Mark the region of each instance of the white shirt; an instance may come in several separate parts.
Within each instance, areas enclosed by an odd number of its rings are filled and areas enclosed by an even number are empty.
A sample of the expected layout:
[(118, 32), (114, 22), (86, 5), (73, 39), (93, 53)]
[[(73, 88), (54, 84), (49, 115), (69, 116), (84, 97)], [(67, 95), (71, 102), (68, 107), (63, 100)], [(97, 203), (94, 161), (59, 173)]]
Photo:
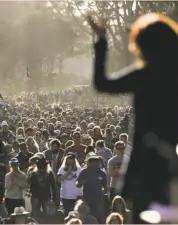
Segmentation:
[(5, 177), (5, 197), (11, 199), (22, 199), (24, 194), (24, 190), (26, 189), (27, 185), (27, 179), (26, 174), (20, 171), (19, 174), (18, 172), (14, 178), (12, 176), (12, 172), (7, 173)]
[[(61, 191), (60, 189), (61, 198), (68, 199), (77, 199), (77, 196), (81, 196), (82, 194), (82, 188), (77, 188), (76, 186), (76, 182), (79, 175), (82, 169), (81, 168), (77, 168), (77, 170), (73, 172), (73, 175), (76, 176), (72, 178), (71, 175), (68, 178), (61, 182)], [(67, 172), (62, 168), (59, 168), (58, 173), (58, 175), (63, 175)]]

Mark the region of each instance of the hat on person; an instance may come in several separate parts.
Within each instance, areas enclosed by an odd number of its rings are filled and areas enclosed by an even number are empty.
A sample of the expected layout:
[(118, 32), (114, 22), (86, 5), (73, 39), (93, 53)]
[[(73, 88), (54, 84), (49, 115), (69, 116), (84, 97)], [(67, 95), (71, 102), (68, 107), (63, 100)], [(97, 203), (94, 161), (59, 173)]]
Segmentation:
[(1, 127), (6, 126), (8, 126), (8, 123), (5, 121), (4, 120), (1, 124)]
[(12, 158), (10, 162), (10, 164), (18, 164), (19, 162), (17, 158)]
[(12, 217), (17, 216), (29, 215), (30, 213), (26, 211), (24, 207), (16, 207), (14, 210), (14, 214), (13, 212), (10, 216)]

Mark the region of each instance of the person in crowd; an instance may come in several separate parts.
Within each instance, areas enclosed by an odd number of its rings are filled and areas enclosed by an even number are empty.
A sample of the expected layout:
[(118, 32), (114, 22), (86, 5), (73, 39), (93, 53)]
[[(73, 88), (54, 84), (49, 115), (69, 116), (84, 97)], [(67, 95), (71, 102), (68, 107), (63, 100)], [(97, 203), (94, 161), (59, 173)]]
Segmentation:
[(5, 142), (7, 142), (7, 137), (8, 139), (9, 134), (12, 134), (12, 131), (9, 130), (9, 126), (7, 122), (5, 121), (4, 120), (1, 124), (2, 130), (0, 133), (0, 139), (4, 141)]
[(28, 148), (25, 142), (23, 142), (19, 144), (20, 151), (17, 157), (18, 161), (19, 161), (19, 165), (20, 169), (21, 170), (25, 172), (26, 172), (29, 166), (29, 160), (34, 154), (28, 150)]
[(74, 144), (66, 149), (65, 154), (64, 152), (64, 157), (67, 153), (72, 152), (76, 155), (76, 156), (80, 164), (82, 164), (84, 162), (85, 156), (85, 150), (86, 146), (82, 144), (81, 143), (81, 133), (77, 131), (75, 131), (72, 136), (73, 138)]
[(112, 157), (108, 162), (108, 172), (110, 179), (111, 177), (110, 184), (110, 202), (112, 202), (112, 201), (115, 196), (115, 195), (120, 194), (121, 189), (122, 187), (122, 183), (120, 184), (122, 181), (120, 177), (120, 169), (124, 153), (125, 147), (125, 143), (121, 141), (120, 141), (115, 144), (118, 147), (115, 150), (115, 156)]
[(92, 155), (94, 156), (90, 156), (87, 160), (87, 167), (83, 169), (79, 175), (79, 176), (76, 183), (77, 187), (83, 187), (83, 200), (87, 203), (90, 208), (91, 212), (92, 215), (95, 216), (99, 223), (104, 223), (103, 212), (104, 212), (103, 203), (103, 198), (105, 193), (107, 193), (107, 178), (106, 174), (100, 167), (100, 161), (98, 156), (96, 155)]
[(12, 160), (10, 162), (11, 171), (5, 175), (5, 205), (9, 215), (12, 213), (13, 213), (15, 207), (17, 207), (24, 206), (24, 202), (23, 195), (24, 197), (24, 192), (27, 186), (27, 178), (25, 174), (19, 168), (19, 162), (17, 158), (12, 158)]
[(100, 140), (103, 140), (104, 138), (101, 128), (99, 126), (95, 126), (93, 129), (93, 137), (94, 143), (95, 143)]
[(20, 151), (19, 146), (19, 142), (15, 140), (14, 140), (12, 144), (12, 150), (8, 155), (8, 159), (11, 160), (12, 158), (16, 158), (18, 155)]
[(96, 154), (96, 150), (95, 149), (92, 145), (88, 145), (85, 150), (85, 156), (87, 157), (88, 154), (92, 152)]
[(96, 144), (95, 144), (98, 155), (102, 157), (105, 165), (105, 169), (107, 166), (108, 161), (111, 157), (112, 159), (112, 151), (105, 146), (105, 142), (102, 140), (98, 141), (97, 140)]
[(52, 141), (51, 139), (50, 145), (50, 149), (46, 150), (44, 153), (45, 157), (49, 162), (52, 169), (55, 175), (57, 175), (59, 169), (62, 163), (62, 159), (64, 154), (64, 150), (61, 149), (61, 142), (57, 139), (53, 139)]
[(29, 127), (28, 128), (28, 124), (26, 125), (27, 129), (25, 131), (25, 136), (28, 137), (33, 137), (34, 135), (34, 133), (33, 128)]
[(17, 207), (15, 208), (13, 213), (11, 214), (9, 219), (5, 221), (5, 224), (38, 224), (37, 221), (34, 221), (36, 220), (30, 217), (30, 213), (27, 211), (25, 209), (22, 205), (21, 207)]
[(95, 217), (89, 214), (90, 209), (89, 208), (89, 207), (84, 201), (80, 200), (79, 199), (76, 203), (75, 208), (74, 206), (74, 211), (76, 211), (79, 219), (81, 220), (83, 224), (98, 224), (98, 223)]
[(105, 144), (107, 148), (112, 149), (113, 145), (112, 146), (113, 133), (111, 129), (110, 128), (106, 128), (105, 131)]
[(116, 195), (113, 200), (112, 203), (111, 207), (111, 211), (112, 213), (116, 212), (120, 214), (120, 216), (121, 214), (123, 218), (123, 222), (127, 224), (128, 224), (130, 217), (130, 210), (128, 209), (125, 201), (121, 196), (117, 195)]
[(34, 154), (38, 152), (39, 152), (39, 147), (37, 143), (33, 137), (31, 136), (30, 136), (26, 139), (26, 143), (29, 150), (31, 152)]
[(107, 217), (106, 221), (106, 225), (112, 224), (123, 225), (124, 224), (123, 221), (123, 217), (118, 213), (112, 213)]
[(64, 209), (65, 213), (65, 215), (68, 215), (69, 212), (73, 210), (76, 202), (78, 198), (82, 196), (82, 192), (81, 188), (77, 188), (76, 185), (76, 181), (81, 171), (81, 168), (78, 162), (74, 153), (70, 153), (70, 151), (65, 157), (61, 166), (58, 171), (58, 176), (57, 181), (60, 182), (61, 182), (61, 196)]
[(41, 213), (40, 209), (42, 207), (44, 215), (46, 214), (46, 207), (48, 202), (51, 201), (55, 202), (56, 200), (56, 184), (54, 175), (48, 164), (45, 158), (40, 158), (42, 159), (37, 160), (36, 164), (37, 166), (36, 170), (32, 172), (31, 176), (30, 185), (31, 198), (32, 208), (32, 213), (35, 217), (39, 217)]

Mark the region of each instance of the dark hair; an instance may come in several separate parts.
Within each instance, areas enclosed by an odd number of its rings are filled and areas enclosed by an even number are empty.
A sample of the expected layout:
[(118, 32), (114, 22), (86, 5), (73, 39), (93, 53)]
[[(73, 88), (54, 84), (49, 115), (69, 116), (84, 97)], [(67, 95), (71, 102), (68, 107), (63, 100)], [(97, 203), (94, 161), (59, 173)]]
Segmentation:
[(59, 149), (61, 146), (61, 142), (57, 139), (53, 139), (52, 141), (51, 139), (50, 145), (52, 146), (53, 145), (57, 145)]
[(86, 147), (85, 150), (85, 154), (87, 155), (91, 152), (92, 152), (96, 153), (95, 148), (91, 145), (90, 145)]
[(103, 148), (105, 145), (103, 140), (100, 140), (96, 142), (95, 146), (97, 146), (101, 148)]
[(33, 132), (33, 129), (30, 127), (26, 129), (25, 132), (25, 133), (29, 132)]

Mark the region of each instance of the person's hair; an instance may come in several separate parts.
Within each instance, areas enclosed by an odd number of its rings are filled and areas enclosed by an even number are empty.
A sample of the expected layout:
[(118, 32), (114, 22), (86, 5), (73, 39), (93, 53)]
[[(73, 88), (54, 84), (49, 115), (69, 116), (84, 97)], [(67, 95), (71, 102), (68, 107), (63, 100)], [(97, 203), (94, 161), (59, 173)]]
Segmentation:
[(80, 219), (76, 218), (74, 218), (70, 219), (66, 224), (68, 225), (77, 224), (82, 224), (82, 221)]
[(37, 152), (39, 151), (39, 147), (37, 142), (36, 141), (33, 137), (29, 136), (26, 140), (26, 144), (27, 144), (29, 148), (29, 144), (32, 144), (31, 148), (32, 147), (36, 148)]
[(126, 203), (122, 197), (118, 195), (116, 195), (113, 200), (112, 202), (111, 209), (112, 212), (118, 212), (117, 206), (118, 204), (122, 206), (122, 208), (120, 212), (119, 212), (124, 218), (125, 216), (125, 214), (131, 211), (127, 208), (127, 207)]
[(125, 143), (122, 141), (117, 141), (114, 146), (115, 148), (117, 147), (115, 146), (122, 145), (125, 147)]
[(74, 137), (76, 135), (81, 136), (81, 133), (79, 131), (75, 131), (74, 133), (73, 131), (72, 137)]
[(33, 132), (33, 128), (29, 127), (25, 130), (25, 134), (28, 132)]
[(119, 225), (123, 225), (123, 219), (122, 215), (121, 215), (118, 213), (112, 213), (107, 217), (106, 221), (106, 225), (111, 224), (112, 224), (112, 221), (115, 217), (118, 221), (117, 225), (118, 224)]
[(16, 131), (16, 135), (19, 135), (20, 131), (22, 131), (22, 136), (24, 136), (24, 131), (23, 127), (19, 127)]
[(85, 154), (86, 156), (91, 152), (97, 153), (96, 152), (95, 148), (91, 145), (90, 145), (86, 147), (85, 150)]
[(121, 133), (119, 136), (119, 140), (121, 140), (121, 138), (126, 138), (124, 139), (128, 140), (128, 134), (126, 133)]
[(78, 211), (76, 212), (81, 213), (85, 212), (89, 213), (89, 207), (84, 201), (80, 199), (80, 200), (77, 201), (74, 208), (74, 211)]
[(99, 135), (102, 137), (103, 136), (101, 128), (99, 126), (95, 126), (93, 129), (94, 138), (96, 134), (96, 130), (100, 131), (99, 132)]
[(57, 145), (59, 149), (61, 147), (61, 143), (58, 139), (54, 139), (50, 141), (50, 146), (55, 145)]
[(72, 169), (75, 171), (76, 170), (79, 168), (81, 168), (81, 167), (78, 162), (78, 161), (75, 156), (75, 155), (71, 153), (72, 154), (69, 153), (64, 157), (61, 167), (62, 168), (66, 171), (68, 170), (68, 166), (67, 161), (69, 159), (73, 159), (74, 160), (74, 164)]
[(97, 147), (98, 145), (99, 148), (103, 148), (105, 145), (104, 141), (102, 140), (100, 140), (96, 142), (95, 146)]
[[(159, 56), (166, 57), (170, 57), (170, 53), (173, 49), (175, 54), (176, 51), (177, 53), (177, 47), (175, 43), (177, 43), (178, 27), (177, 23), (169, 18), (163, 15), (155, 13), (148, 13), (140, 17), (132, 24), (131, 29), (129, 41), (129, 50), (143, 63), (146, 58), (147, 61), (147, 58), (152, 60), (151, 57), (151, 53), (153, 59), (154, 53), (160, 53)], [(171, 45), (167, 46), (167, 43), (171, 43)], [(162, 37), (160, 40), (160, 36)], [(150, 50), (154, 49), (154, 51)]]

